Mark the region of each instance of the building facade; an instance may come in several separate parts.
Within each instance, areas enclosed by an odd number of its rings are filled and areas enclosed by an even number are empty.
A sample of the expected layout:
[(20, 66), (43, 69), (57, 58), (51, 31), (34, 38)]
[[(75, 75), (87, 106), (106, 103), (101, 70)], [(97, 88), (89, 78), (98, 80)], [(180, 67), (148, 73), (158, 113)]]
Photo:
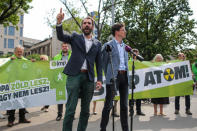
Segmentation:
[(24, 21), (24, 15), (20, 15), (20, 20), (17, 26), (18, 28), (18, 29), (15, 27), (11, 25), (6, 27), (5, 27), (2, 25), (0, 25), (0, 55), (7, 54), (13, 54), (14, 50), (15, 47), (19, 44), (23, 46), (23, 45), (25, 42), (34, 43), (32, 44), (39, 42), (39, 40), (32, 39), (24, 37), (23, 37)]
[(53, 29), (52, 37), (51, 37), (39, 42), (32, 45), (31, 45), (28, 43), (24, 43), (25, 51), (25, 56), (31, 55), (34, 54), (46, 55), (52, 58), (53, 57), (59, 53), (61, 49), (61, 44), (62, 42), (57, 39), (56, 31), (54, 30)]
[(21, 44), (22, 46), (23, 42), (23, 36), (24, 20), (24, 15), (20, 15), (20, 20), (17, 26), (18, 26), (18, 30), (13, 26), (11, 25), (7, 27), (5, 27), (2, 25), (0, 25), (0, 55), (9, 53), (13, 53), (14, 49), (16, 45)]

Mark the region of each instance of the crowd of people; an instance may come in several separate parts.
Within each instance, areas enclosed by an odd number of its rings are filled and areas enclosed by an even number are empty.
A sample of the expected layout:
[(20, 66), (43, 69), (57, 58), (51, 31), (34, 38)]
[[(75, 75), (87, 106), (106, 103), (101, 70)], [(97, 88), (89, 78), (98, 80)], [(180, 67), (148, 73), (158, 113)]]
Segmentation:
[[(115, 109), (111, 115), (115, 117), (120, 117), (121, 125), (123, 131), (129, 131), (128, 122), (128, 109), (131, 105), (132, 101), (128, 101), (128, 61), (130, 60), (128, 54), (125, 50), (126, 45), (123, 41), (126, 35), (125, 25), (121, 23), (117, 23), (112, 26), (112, 34), (114, 37), (114, 39), (106, 43), (102, 46), (100, 42), (92, 36), (92, 32), (94, 28), (94, 22), (92, 18), (88, 17), (84, 19), (81, 24), (82, 34), (73, 33), (72, 35), (64, 34), (62, 28), (62, 21), (64, 18), (64, 14), (61, 9), (59, 14), (57, 16), (57, 24), (56, 28), (57, 32), (57, 37), (62, 43), (62, 47), (60, 53), (55, 56), (52, 60), (64, 60), (68, 62), (63, 72), (67, 77), (66, 87), (68, 94), (68, 99), (66, 105), (66, 109), (63, 124), (63, 131), (72, 131), (72, 125), (74, 118), (76, 107), (78, 102), (78, 98), (82, 99), (81, 100), (81, 109), (78, 126), (78, 131), (85, 131), (87, 127), (88, 123), (88, 119), (90, 114), (90, 103), (92, 99), (94, 91), (94, 65), (96, 65), (97, 76), (96, 87), (97, 90), (101, 89), (102, 83), (103, 70), (105, 75), (106, 81), (106, 95), (101, 117), (100, 131), (106, 131), (108, 123), (111, 110), (114, 105)], [(152, 98), (151, 101), (153, 105), (153, 115), (159, 115), (164, 116), (166, 115), (163, 110), (163, 105), (170, 103), (168, 97), (163, 98)], [(21, 46), (16, 46), (14, 54), (11, 58), (11, 60), (21, 59), (28, 60), (23, 57), (24, 48)], [(8, 118), (8, 122), (7, 126), (11, 128), (14, 124), (15, 116), (15, 110), (7, 110)], [(25, 118), (25, 113), (28, 111), (24, 108), (19, 110), (19, 123), (30, 123), (30, 121)], [(135, 100), (136, 104), (136, 115), (146, 116), (141, 110), (141, 99)], [(188, 94), (185, 98), (185, 103), (186, 107), (185, 112), (188, 115), (192, 115), (190, 108), (190, 97)], [(62, 119), (63, 109), (63, 104), (57, 104), (57, 116), (56, 120), (59, 121)], [(116, 91), (118, 91), (120, 96), (120, 116), (117, 112), (117, 106), (118, 100), (115, 100), (114, 104), (113, 103), (114, 96), (116, 95)], [(180, 104), (179, 105), (180, 96), (175, 96), (175, 114), (179, 114)], [(153, 58), (153, 62), (160, 62), (164, 61), (162, 54), (158, 54)], [(96, 108), (96, 101), (93, 101), (93, 107), (92, 111), (93, 115), (97, 115)], [(182, 61), (186, 59), (185, 55), (182, 53), (178, 53), (178, 59)], [(41, 55), (39, 60), (48, 61), (48, 56), (44, 55)], [(49, 105), (46, 105), (41, 108), (41, 111), (48, 112)], [(138, 55), (140, 51), (137, 49), (133, 49), (133, 52)], [(159, 105), (160, 109), (159, 114), (157, 110), (157, 105)], [(72, 51), (68, 49), (68, 44), (70, 44)], [(0, 118), (5, 118), (1, 113)], [(109, 51), (112, 53), (110, 58)], [(134, 62), (136, 59), (134, 56)], [(32, 62), (36, 62), (33, 59)], [(109, 61), (112, 60), (112, 63)], [(116, 88), (113, 87), (116, 85)]]

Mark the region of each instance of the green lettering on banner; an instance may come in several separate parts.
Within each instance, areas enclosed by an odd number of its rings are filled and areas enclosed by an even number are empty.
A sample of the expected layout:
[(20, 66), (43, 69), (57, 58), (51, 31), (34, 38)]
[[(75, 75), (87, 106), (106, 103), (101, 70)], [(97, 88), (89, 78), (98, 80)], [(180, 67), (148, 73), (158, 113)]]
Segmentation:
[[(7, 63), (0, 67), (0, 85), (2, 84), (9, 83), (10, 87), (9, 86), (10, 91), (15, 92), (14, 96), (16, 97), (27, 96), (29, 92), (28, 93), (24, 90), (28, 90), (33, 93), (41, 93), (46, 92), (47, 89), (49, 90), (55, 90), (56, 92), (56, 99), (57, 101), (62, 100), (66, 100), (66, 87), (65, 89), (66, 83), (66, 75), (62, 73), (63, 69), (64, 68), (60, 68), (51, 70), (49, 66), (49, 62), (43, 61), (39, 61), (35, 62), (20, 60), (11, 60), (13, 61), (8, 61)], [(43, 87), (44, 88), (39, 90), (39, 87)], [(44, 87), (49, 86), (46, 90)], [(0, 91), (3, 87), (1, 85)], [(8, 71), (7, 67), (8, 69), (9, 67), (9, 73)], [(29, 89), (33, 89), (34, 90), (29, 90)]]

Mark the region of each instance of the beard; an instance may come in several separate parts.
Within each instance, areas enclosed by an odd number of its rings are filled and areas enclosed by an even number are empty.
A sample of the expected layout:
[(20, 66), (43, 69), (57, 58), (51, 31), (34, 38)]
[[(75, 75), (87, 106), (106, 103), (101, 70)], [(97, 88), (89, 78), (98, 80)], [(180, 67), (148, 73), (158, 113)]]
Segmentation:
[(92, 29), (90, 29), (87, 25), (86, 27), (82, 29), (82, 33), (83, 32), (85, 36), (90, 35), (92, 33)]
[(62, 50), (63, 53), (68, 53), (68, 51), (66, 50)]

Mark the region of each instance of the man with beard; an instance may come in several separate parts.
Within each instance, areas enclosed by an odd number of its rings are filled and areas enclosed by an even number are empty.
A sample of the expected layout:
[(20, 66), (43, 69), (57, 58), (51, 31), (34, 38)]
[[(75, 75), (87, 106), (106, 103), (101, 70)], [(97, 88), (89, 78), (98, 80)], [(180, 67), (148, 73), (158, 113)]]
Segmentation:
[[(69, 50), (68, 44), (63, 42), (62, 44), (60, 53), (56, 55), (53, 59), (54, 60), (59, 60), (68, 61), (70, 58), (71, 54), (71, 50)], [(58, 111), (57, 115), (58, 113), (56, 120), (56, 121), (60, 121), (62, 117), (63, 108), (63, 104), (58, 104), (57, 109), (58, 107)], [(62, 88), (64, 88), (63, 86)]]
[(96, 86), (98, 90), (99, 89), (100, 89), (102, 85), (102, 74), (101, 47), (101, 43), (97, 40), (92, 37), (92, 32), (94, 28), (94, 23), (92, 18), (88, 17), (82, 20), (81, 27), (83, 34), (80, 34), (74, 33), (71, 35), (64, 34), (62, 28), (62, 21), (64, 18), (64, 13), (62, 13), (62, 9), (60, 9), (60, 13), (57, 16), (57, 24), (56, 28), (57, 32), (57, 36), (59, 40), (70, 44), (72, 49), (72, 53), (70, 58), (63, 72), (67, 75), (67, 81), (66, 85), (67, 89), (68, 97), (66, 105), (66, 111), (63, 124), (63, 131), (72, 131), (72, 125), (79, 96), (80, 93), (81, 103), (81, 109), (77, 131), (85, 131), (87, 127), (89, 115), (90, 115), (89, 110), (90, 103), (94, 92), (94, 63), (96, 64), (97, 78)]

